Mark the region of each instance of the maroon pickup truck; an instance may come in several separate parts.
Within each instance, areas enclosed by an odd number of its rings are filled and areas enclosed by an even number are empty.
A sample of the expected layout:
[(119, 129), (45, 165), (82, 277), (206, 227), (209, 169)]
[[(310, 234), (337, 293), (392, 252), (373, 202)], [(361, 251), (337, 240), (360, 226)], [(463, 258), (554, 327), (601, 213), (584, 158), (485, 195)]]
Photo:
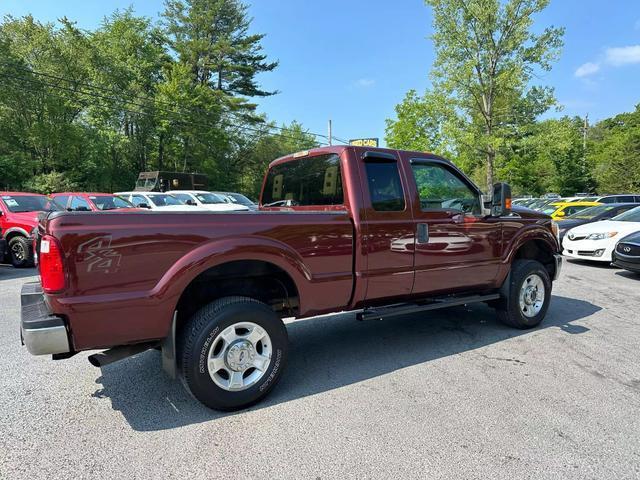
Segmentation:
[(36, 243), (41, 281), (23, 286), (21, 329), (23, 341), (32, 355), (52, 354), (54, 359), (67, 358), (82, 350), (109, 349), (88, 357), (98, 367), (151, 348), (161, 349), (163, 368), (173, 377), (179, 377), (196, 398), (211, 408), (231, 410), (248, 406), (265, 396), (282, 376), (289, 347), (283, 318), (312, 316), (337, 311), (357, 311), (357, 319), (376, 319), (476, 302), (486, 302), (494, 306), (500, 319), (515, 328), (535, 328), (547, 314), (553, 283), (561, 267), (556, 224), (547, 216), (525, 209), (511, 211), (509, 186), (497, 183), (490, 205), (484, 202), (480, 191), (451, 161), (426, 153), (342, 146), (321, 148), (290, 155), (272, 162), (264, 179), (259, 211), (226, 213), (210, 212), (101, 212), (53, 212), (39, 223)]

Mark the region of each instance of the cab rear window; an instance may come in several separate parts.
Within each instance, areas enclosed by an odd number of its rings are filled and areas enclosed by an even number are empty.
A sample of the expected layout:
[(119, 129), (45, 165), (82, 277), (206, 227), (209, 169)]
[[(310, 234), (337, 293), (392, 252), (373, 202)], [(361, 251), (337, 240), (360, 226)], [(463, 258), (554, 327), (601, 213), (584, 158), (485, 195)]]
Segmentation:
[(339, 155), (329, 154), (305, 158), (284, 163), (275, 166), (269, 170), (262, 197), (262, 205), (267, 206), (316, 206), (339, 205), (344, 204), (342, 180), (340, 169)]

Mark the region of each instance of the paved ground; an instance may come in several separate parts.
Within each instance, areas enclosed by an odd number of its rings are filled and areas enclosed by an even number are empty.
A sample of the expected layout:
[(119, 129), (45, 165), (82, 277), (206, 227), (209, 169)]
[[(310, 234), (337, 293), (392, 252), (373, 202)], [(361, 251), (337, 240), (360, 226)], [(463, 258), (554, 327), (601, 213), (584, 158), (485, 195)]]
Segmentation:
[(491, 310), (483, 305), (364, 324), (345, 314), (295, 322), (289, 325), (293, 351), (285, 378), (266, 402), (242, 413), (224, 414), (210, 411), (192, 400), (178, 383), (168, 380), (161, 371), (159, 353), (151, 351), (99, 370), (89, 365), (85, 353), (61, 362), (32, 357), (18, 344), (19, 288), (33, 273), (0, 266), (0, 479), (73, 478), (293, 478), (297, 479), (372, 478), (500, 478), (615, 479), (640, 478), (640, 277), (618, 270), (581, 264), (568, 264), (555, 290), (550, 312), (542, 327), (528, 332), (513, 331), (497, 323)]

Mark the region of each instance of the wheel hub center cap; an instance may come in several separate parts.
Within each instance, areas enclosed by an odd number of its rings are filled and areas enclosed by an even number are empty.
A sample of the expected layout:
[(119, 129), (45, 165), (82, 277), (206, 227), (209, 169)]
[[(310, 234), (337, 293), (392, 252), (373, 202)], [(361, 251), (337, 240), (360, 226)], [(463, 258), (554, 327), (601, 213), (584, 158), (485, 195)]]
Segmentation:
[(255, 357), (255, 350), (252, 344), (246, 340), (238, 340), (228, 347), (225, 357), (225, 364), (232, 370), (238, 372), (242, 372), (252, 365)]
[(537, 297), (537, 289), (533, 287), (528, 287), (524, 294), (526, 304), (530, 305), (535, 303), (535, 301)]

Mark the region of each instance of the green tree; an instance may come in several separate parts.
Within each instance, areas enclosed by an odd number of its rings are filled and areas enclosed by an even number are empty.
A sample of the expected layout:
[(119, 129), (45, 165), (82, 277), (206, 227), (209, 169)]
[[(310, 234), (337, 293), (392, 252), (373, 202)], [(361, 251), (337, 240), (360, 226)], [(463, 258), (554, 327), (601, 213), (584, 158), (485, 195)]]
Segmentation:
[(432, 39), (435, 47), (436, 57), (431, 73), (432, 89), (426, 96), (441, 104), (434, 109), (446, 113), (442, 128), (457, 143), (456, 150), (459, 154), (464, 150), (468, 166), (473, 166), (476, 157), (483, 157), (485, 179), (488, 190), (493, 183), (496, 157), (515, 132), (552, 106), (555, 102), (552, 89), (529, 85), (536, 70), (549, 70), (553, 61), (558, 57), (562, 42), (563, 29), (550, 27), (538, 34), (532, 32), (533, 17), (548, 5), (549, 0), (426, 0), (434, 15)]
[(639, 103), (633, 112), (620, 114), (608, 119), (602, 120), (589, 130), (588, 159), (593, 169), (593, 174), (598, 185), (598, 191), (602, 193), (636, 193), (640, 191), (640, 105)]

